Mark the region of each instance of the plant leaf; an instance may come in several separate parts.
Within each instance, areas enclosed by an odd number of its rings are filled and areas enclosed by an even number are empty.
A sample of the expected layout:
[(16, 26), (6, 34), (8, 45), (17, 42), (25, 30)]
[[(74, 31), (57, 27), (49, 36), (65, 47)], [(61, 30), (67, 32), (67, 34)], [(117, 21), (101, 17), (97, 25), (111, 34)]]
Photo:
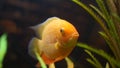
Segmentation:
[[(103, 50), (94, 48), (82, 43), (79, 43), (76, 45), (82, 48), (86, 49), (97, 54), (101, 56), (110, 62), (110, 64), (115, 67), (116, 66), (119, 67), (120, 67), (120, 62), (117, 60), (116, 60), (105, 52)], [(114, 66), (114, 65), (115, 65), (115, 66)]]
[(102, 18), (106, 20), (106, 18), (102, 12), (96, 7), (94, 5), (90, 4), (90, 7), (94, 9)]
[(36, 51), (35, 53), (37, 58), (42, 68), (47, 68), (47, 67), (43, 60)]
[(0, 68), (2, 68), (2, 63), (4, 59), (7, 49), (7, 34), (6, 33), (4, 34), (0, 37)]
[(85, 5), (81, 2), (77, 0), (71, 0), (80, 6), (88, 12), (100, 25), (103, 29), (104, 31), (108, 33), (108, 31), (104, 23), (101, 18), (97, 15), (96, 15), (92, 9)]
[(89, 58), (86, 59), (86, 60), (95, 67), (97, 68), (98, 67), (94, 61)]
[[(100, 62), (94, 56), (90, 51), (85, 49), (85, 51), (92, 58), (92, 60), (89, 59), (86, 60), (91, 63), (92, 62), (93, 63), (94, 62), (94, 64), (93, 64), (95, 67), (97, 67), (97, 68), (103, 68)], [(93, 61), (92, 60), (93, 60)]]

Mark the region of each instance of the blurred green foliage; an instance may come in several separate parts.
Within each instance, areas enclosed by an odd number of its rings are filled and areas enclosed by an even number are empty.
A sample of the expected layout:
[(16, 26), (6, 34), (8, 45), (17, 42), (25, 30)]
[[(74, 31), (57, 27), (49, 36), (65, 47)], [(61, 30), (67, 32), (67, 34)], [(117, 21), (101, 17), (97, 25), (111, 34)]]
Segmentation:
[(0, 68), (4, 67), (2, 65), (7, 49), (7, 34), (3, 34), (0, 38)]

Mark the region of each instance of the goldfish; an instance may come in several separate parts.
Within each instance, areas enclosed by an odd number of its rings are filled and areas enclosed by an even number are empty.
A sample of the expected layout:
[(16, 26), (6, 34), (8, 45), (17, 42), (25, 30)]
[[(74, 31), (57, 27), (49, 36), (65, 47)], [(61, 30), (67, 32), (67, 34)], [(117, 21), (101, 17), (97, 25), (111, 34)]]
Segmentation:
[[(76, 29), (72, 24), (65, 20), (57, 17), (51, 17), (49, 18), (44, 22), (40, 24), (30, 27), (30, 28), (34, 30), (36, 34), (36, 37), (33, 37), (30, 42), (29, 45), (29, 54), (34, 57), (36, 57), (35, 54), (35, 52), (37, 52), (41, 58), (42, 58), (45, 63), (46, 64), (50, 66), (54, 64), (56, 62), (66, 58), (66, 61), (69, 63), (68, 60), (67, 56), (71, 53), (75, 46), (77, 42), (79, 35), (78, 31)], [(71, 64), (67, 64), (69, 65)]]

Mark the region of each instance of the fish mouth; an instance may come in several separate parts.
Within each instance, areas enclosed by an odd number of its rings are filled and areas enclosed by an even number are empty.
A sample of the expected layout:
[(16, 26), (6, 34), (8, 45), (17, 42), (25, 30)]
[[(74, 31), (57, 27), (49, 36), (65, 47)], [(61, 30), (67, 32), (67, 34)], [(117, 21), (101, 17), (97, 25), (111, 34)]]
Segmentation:
[(71, 39), (77, 39), (79, 36), (79, 34), (77, 33), (73, 33), (70, 38)]
[(63, 41), (59, 41), (61, 42), (61, 46), (58, 47), (63, 48), (65, 48), (74, 47), (78, 39), (79, 35), (78, 33), (74, 33), (72, 34), (67, 36), (67, 40)]
[[(78, 33), (72, 33), (74, 34), (70, 35), (68, 41), (63, 45), (66, 47), (74, 47), (78, 39), (79, 35)], [(68, 44), (67, 45), (67, 46), (64, 45)]]

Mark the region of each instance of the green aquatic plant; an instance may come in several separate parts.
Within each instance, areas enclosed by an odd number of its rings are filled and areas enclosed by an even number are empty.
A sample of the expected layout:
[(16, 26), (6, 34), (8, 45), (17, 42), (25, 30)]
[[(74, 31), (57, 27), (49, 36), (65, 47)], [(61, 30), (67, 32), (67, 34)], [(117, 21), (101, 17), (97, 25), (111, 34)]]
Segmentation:
[[(115, 66), (120, 67), (120, 61), (115, 59), (115, 58), (110, 55), (103, 50), (101, 49), (94, 48), (86, 44), (80, 43), (77, 44), (77, 45), (82, 48), (85, 49), (86, 54), (87, 53), (92, 57), (93, 61), (92, 62), (94, 62), (94, 65), (98, 67), (96, 68), (101, 68), (102, 67), (99, 61), (93, 56), (91, 52), (95, 53), (103, 57), (104, 58), (112, 65), (116, 68)], [(87, 58), (87, 59), (90, 63), (91, 61), (91, 60)]]
[(2, 64), (7, 50), (7, 34), (3, 34), (0, 38), (0, 68), (4, 67), (3, 66)]
[(119, 16), (120, 12), (120, 0), (95, 0), (98, 5), (98, 7), (95, 6), (91, 4), (89, 4), (89, 6), (86, 5), (81, 2), (82, 1), (76, 0), (71, 0), (80, 6), (88, 12), (97, 22), (101, 27), (104, 30), (99, 32), (98, 32), (105, 40), (110, 48), (114, 55), (114, 56), (107, 55), (109, 54), (105, 52), (106, 51), (95, 49), (97, 48), (94, 48), (84, 44), (78, 43), (78, 46), (84, 48), (87, 54), (89, 54), (91, 56), (92, 60), (91, 59), (87, 59), (87, 61), (91, 63), (93, 65), (98, 68), (103, 68), (100, 63), (93, 55), (91, 52), (93, 52), (99, 55), (108, 60), (108, 62), (106, 64), (106, 68), (109, 68), (109, 63), (111, 67), (114, 68), (118, 67), (120, 68), (120, 53), (119, 55), (120, 51), (120, 14)]
[(39, 62), (40, 63), (42, 68), (47, 68), (47, 67), (43, 60), (39, 55), (38, 52), (35, 52), (37, 58)]

